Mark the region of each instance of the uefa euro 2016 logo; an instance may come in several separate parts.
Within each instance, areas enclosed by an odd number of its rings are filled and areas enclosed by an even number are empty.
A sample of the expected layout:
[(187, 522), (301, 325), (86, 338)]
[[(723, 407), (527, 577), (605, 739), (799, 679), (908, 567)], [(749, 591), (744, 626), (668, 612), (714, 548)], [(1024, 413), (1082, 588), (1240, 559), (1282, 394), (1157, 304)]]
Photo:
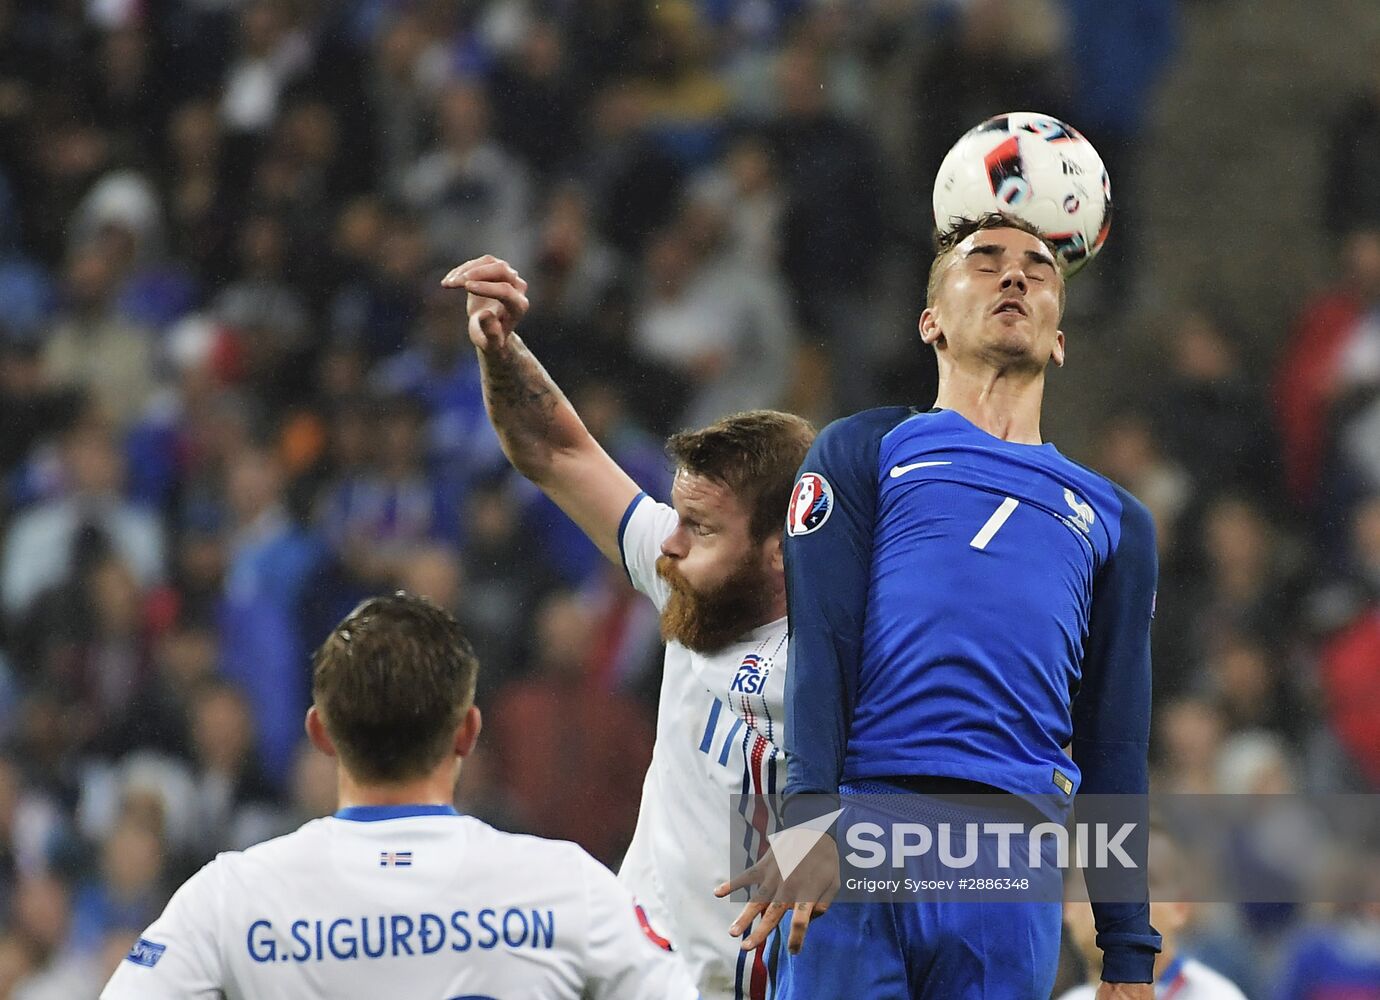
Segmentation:
[(790, 536), (799, 536), (813, 532), (824, 524), (832, 511), (834, 500), (831, 486), (821, 475), (806, 472), (802, 475), (794, 488), (789, 506), (787, 530)]

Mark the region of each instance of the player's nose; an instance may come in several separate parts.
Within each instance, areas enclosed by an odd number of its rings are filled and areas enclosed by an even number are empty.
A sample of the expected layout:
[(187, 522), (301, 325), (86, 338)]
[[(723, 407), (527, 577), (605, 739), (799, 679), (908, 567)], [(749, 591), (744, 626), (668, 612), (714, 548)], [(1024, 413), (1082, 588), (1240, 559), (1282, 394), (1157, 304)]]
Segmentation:
[(683, 535), (685, 531), (681, 528), (677, 528), (666, 537), (661, 544), (661, 551), (664, 556), (677, 559), (684, 557), (685, 551)]
[(1027, 292), (1028, 281), (1024, 270), (1018, 265), (1011, 265), (1003, 274), (1001, 285), (1002, 290), (1015, 289), (1023, 293)]

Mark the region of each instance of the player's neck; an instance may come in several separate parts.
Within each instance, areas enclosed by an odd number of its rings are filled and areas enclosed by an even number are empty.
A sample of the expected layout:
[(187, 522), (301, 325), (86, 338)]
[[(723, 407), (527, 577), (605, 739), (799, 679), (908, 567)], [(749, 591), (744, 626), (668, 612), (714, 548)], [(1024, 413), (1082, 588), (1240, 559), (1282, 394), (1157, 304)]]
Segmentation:
[(342, 809), (361, 806), (408, 805), (449, 805), (453, 804), (456, 775), (452, 768), (439, 769), (431, 774), (408, 781), (371, 784), (358, 781), (342, 767), (338, 769), (338, 807)]
[(1013, 443), (1041, 445), (1040, 419), (1044, 384), (1043, 377), (1021, 377), (990, 370), (975, 372), (952, 369), (942, 374), (935, 406), (955, 412), (993, 436)]

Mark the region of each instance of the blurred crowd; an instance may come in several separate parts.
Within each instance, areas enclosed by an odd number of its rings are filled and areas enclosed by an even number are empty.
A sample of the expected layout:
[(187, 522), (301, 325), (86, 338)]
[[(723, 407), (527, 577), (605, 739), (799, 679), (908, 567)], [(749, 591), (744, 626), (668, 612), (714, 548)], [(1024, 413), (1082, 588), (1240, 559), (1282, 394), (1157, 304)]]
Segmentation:
[[(485, 416), (460, 295), (438, 287), (450, 266), (488, 251), (510, 259), (530, 281), (534, 308), (523, 332), (607, 450), (654, 496), (667, 494), (663, 435), (741, 408), (782, 405), (818, 421), (881, 402), (930, 403), (934, 374), (905, 325), (892, 329), (880, 301), (921, 309), (933, 172), (953, 138), (988, 114), (1030, 106), (1065, 116), (1092, 138), (1112, 169), (1119, 211), (1110, 246), (1070, 301), (1111, 330), (1138, 292), (1129, 263), (1140, 246), (1136, 156), (1155, 92), (1179, 41), (1173, 0), (396, 0), (0, 0), (0, 999), (89, 997), (181, 879), (220, 850), (240, 848), (333, 810), (334, 769), (302, 740), (312, 648), (363, 595), (404, 587), (451, 608), (476, 639), (486, 733), (462, 780), (460, 807), (502, 826), (573, 839), (614, 864), (632, 831), (653, 733), (660, 653), (656, 613), (547, 500), (509, 472)], [(1158, 520), (1162, 575), (1156, 624), (1156, 788), (1167, 791), (1380, 791), (1380, 204), (1354, 150), (1380, 148), (1380, 84), (1339, 115), (1326, 194), (1339, 253), (1336, 285), (1303, 302), (1279, 359), (1244, 358), (1230, 317), (1205, 300), (1184, 305), (1164, 328), (1162, 373), (1102, 423), (1088, 461), (1147, 501)], [(1297, 970), (1359, 932), (1380, 967), (1375, 915), (1224, 910), (1203, 918), (1197, 942), (1258, 997), (1274, 969)], [(1071, 369), (1056, 392), (1088, 392)]]

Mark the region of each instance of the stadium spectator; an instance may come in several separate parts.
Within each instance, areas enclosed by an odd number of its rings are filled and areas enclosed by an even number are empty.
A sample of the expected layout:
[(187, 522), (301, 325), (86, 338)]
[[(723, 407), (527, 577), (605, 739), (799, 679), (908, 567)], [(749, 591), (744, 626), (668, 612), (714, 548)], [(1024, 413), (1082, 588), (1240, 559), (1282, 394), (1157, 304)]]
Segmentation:
[(237, 46), (224, 78), (220, 113), (232, 133), (247, 137), (261, 136), (269, 131), (275, 121), (284, 92), (310, 68), (312, 52), (302, 32), (294, 30), (287, 5), (276, 0), (253, 0), (241, 9), (236, 35)]
[(293, 282), (291, 237), (283, 221), (263, 211), (244, 218), (239, 227), (237, 274), (214, 299), (210, 308), (214, 318), (230, 330), (236, 380), (250, 380), (260, 397), (274, 409), (303, 394), (304, 365), (299, 364), (310, 334), (308, 304), (303, 294)]
[(1299, 312), (1276, 365), (1274, 394), (1288, 490), (1295, 503), (1312, 512), (1326, 506), (1332, 491), (1319, 494), (1333, 407), (1348, 389), (1347, 353), (1371, 339), (1365, 332), (1380, 305), (1380, 229), (1359, 229), (1350, 232), (1340, 246), (1340, 276), (1335, 285), (1306, 302)]
[(27, 950), (35, 973), (24, 982), (39, 979), (67, 958), (66, 947), (72, 920), (72, 892), (69, 885), (54, 876), (39, 874), (21, 880), (12, 909), (12, 931)]
[(140, 587), (129, 567), (94, 531), (88, 541), (79, 542), (73, 578), (39, 595), (26, 619), (22, 638), (15, 643), (37, 685), (64, 692), (81, 745), (114, 756), (128, 749), (127, 734), (144, 709), (138, 696), (147, 690), (153, 674), (149, 620), (149, 593)]
[(233, 209), (229, 198), (223, 160), (224, 139), (223, 126), (214, 106), (206, 100), (192, 100), (181, 105), (172, 112), (168, 126), (164, 187), (166, 192), (169, 247), (175, 258), (186, 262), (193, 272), (207, 277), (228, 272), (232, 253)]
[(304, 591), (322, 556), (318, 541), (295, 525), (287, 509), (280, 466), (274, 456), (261, 450), (247, 452), (233, 460), (227, 474), (226, 489), (232, 520), (219, 625), (223, 675), (243, 688), (256, 720), (260, 763), (275, 782), (285, 782), (291, 755), (300, 738), (302, 717), (308, 703), (305, 645), (299, 617)]
[(1217, 790), (1216, 768), (1227, 724), (1222, 712), (1213, 701), (1200, 697), (1181, 697), (1167, 703), (1156, 713), (1156, 743), (1159, 759), (1152, 786), (1158, 793), (1211, 794)]
[(449, 58), (444, 37), (432, 31), (432, 26), (419, 10), (396, 9), (380, 26), (374, 38), (366, 91), (374, 110), (373, 123), (379, 154), (379, 168), (385, 191), (400, 191), (405, 176), (425, 148), (427, 123), (431, 105), (449, 73)]
[[(84, 399), (79, 390), (51, 385), (47, 380), (41, 358), (41, 345), (32, 340), (4, 337), (0, 339), (0, 425), (7, 429), (0, 441), (0, 476), (7, 477), (43, 443), (51, 439), (73, 422), (83, 407)], [(5, 294), (3, 300), (7, 306), (13, 301)], [(16, 498), (7, 496), (7, 502), (13, 504)]]
[(101, 948), (94, 954), (65, 953), (49, 967), (26, 979), (16, 989), (13, 1000), (63, 1000), (63, 998), (96, 996), (104, 982), (137, 938), (137, 929), (117, 928), (105, 936)]
[(506, 469), (480, 480), (470, 495), (466, 510), (466, 542), (462, 555), (462, 575), (466, 583), (465, 617), (473, 625), (476, 651), (490, 655), (496, 668), (480, 678), (480, 703), (487, 704), (490, 696), (502, 683), (517, 676), (522, 656), (531, 648), (524, 619), (528, 609), (537, 607), (541, 595), (555, 584), (556, 576), (520, 517), (524, 489)]
[(336, 766), (334, 761), (314, 751), (306, 739), (297, 748), (294, 759), (291, 800), (284, 830), (291, 830), (310, 820), (330, 815), (337, 809)]
[(1364, 789), (1372, 791), (1380, 787), (1380, 697), (1377, 692), (1375, 665), (1380, 654), (1380, 614), (1372, 611), (1328, 642), (1322, 651), (1318, 665), (1329, 722), (1343, 749), (1347, 762), (1359, 769)]
[(21, 214), (14, 185), (6, 172), (0, 172), (0, 299), (6, 307), (0, 318), (0, 328), (7, 342), (37, 346), (37, 342), (56, 305), (56, 292), (49, 274), (25, 249), (21, 240)]
[(1109, 243), (1098, 273), (1103, 290), (1101, 303), (1109, 313), (1126, 308), (1146, 292), (1134, 280), (1145, 272), (1133, 265), (1144, 247), (1141, 214), (1145, 210), (1139, 173), (1152, 100), (1179, 46), (1177, 0), (1147, 0), (1134, 4), (1105, 4), (1095, 0), (1063, 0), (1069, 22), (1068, 41), (1072, 88), (1068, 115), (1096, 144), (1113, 185), (1118, 233), (1116, 244)]
[(1196, 305), (1179, 312), (1166, 327), (1170, 369), (1168, 383), (1153, 412), (1155, 429), (1163, 452), (1178, 457), (1198, 493), (1210, 489), (1239, 492), (1269, 504), (1276, 497), (1279, 477), (1274, 439), (1265, 396), (1252, 382), (1240, 355), (1241, 337), (1211, 308)]
[(226, 849), (243, 849), (275, 835), (282, 823), (277, 791), (263, 773), (254, 746), (254, 722), (248, 703), (234, 686), (224, 683), (208, 682), (198, 692), (191, 707), (190, 734), (193, 747), (197, 829), (204, 831), (197, 848), (202, 856)]
[(163, 74), (164, 64), (159, 62), (153, 49), (154, 40), (148, 24), (132, 19), (126, 23), (111, 27), (100, 39), (97, 55), (84, 83), (87, 112), (94, 124), (129, 144), (129, 149), (116, 147), (116, 156), (127, 163), (140, 156), (148, 156), (157, 148), (167, 104), (160, 97), (166, 84)]
[(1304, 928), (1289, 940), (1279, 961), (1272, 996), (1278, 1000), (1334, 996), (1351, 996), (1362, 998), (1375, 995), (1380, 986), (1380, 907), (1372, 901), (1361, 905), (1342, 908), (1331, 917)]
[(61, 453), (61, 493), (28, 509), (11, 524), (5, 540), (3, 570), (0, 574), (0, 599), (11, 618), (25, 613), (40, 593), (71, 578), (80, 556), (79, 543), (108, 547), (123, 559), (141, 587), (161, 581), (165, 571), (163, 527), (153, 514), (128, 503), (119, 495), (125, 468), (107, 427), (86, 421), (69, 431), (63, 438)]
[(534, 662), (528, 677), (511, 685), (496, 700), (489, 716), (493, 747), (502, 765), (515, 814), (524, 827), (541, 835), (573, 840), (601, 860), (614, 862), (630, 840), (636, 820), (641, 780), (650, 759), (653, 733), (645, 712), (627, 696), (602, 690), (593, 683), (588, 667), (593, 640), (590, 623), (576, 594), (557, 591), (542, 602), (535, 618)]
[(140, 413), (154, 391), (154, 347), (152, 331), (132, 323), (118, 315), (116, 297), (129, 260), (121, 258), (127, 249), (119, 230), (107, 229), (72, 250), (66, 273), (67, 302), (44, 346), (45, 373), (51, 382), (76, 384), (92, 395), (118, 427), (126, 426)]
[(1189, 647), (1187, 652), (1192, 661), (1201, 665), (1211, 656), (1216, 641), (1233, 633), (1251, 635), (1281, 651), (1296, 622), (1293, 617), (1298, 583), (1288, 547), (1280, 543), (1278, 532), (1257, 505), (1240, 497), (1223, 496), (1214, 499), (1205, 507), (1201, 531), (1204, 564), (1192, 601), (1193, 608), (1184, 621)]
[(592, 229), (591, 208), (586, 191), (577, 183), (566, 183), (556, 188), (548, 201), (537, 244), (535, 273), (550, 291), (550, 300), (543, 303), (543, 313), (549, 314), (550, 321), (562, 326), (591, 322), (613, 286), (623, 263), (608, 244)]
[(416, 550), (425, 545), (440, 542), (455, 544), (459, 541), (460, 523), (450, 490), (427, 470), (425, 457), (424, 416), (420, 401), (399, 397), (371, 406), (370, 424), (364, 430), (371, 440), (366, 442), (366, 464), (347, 473), (331, 487), (318, 508), (318, 527), (353, 581), (365, 591), (388, 589)]
[[(768, 128), (787, 194), (781, 226), (782, 268), (810, 342), (821, 345), (832, 366), (834, 413), (872, 404), (871, 382), (874, 351), (866, 337), (872, 326), (871, 307), (876, 260), (883, 242), (881, 166), (875, 142), (866, 131), (832, 113), (825, 100), (818, 54), (799, 46), (782, 52), (777, 77), (782, 113)], [(847, 273), (853, 278), (842, 288), (834, 276)], [(764, 396), (754, 405), (770, 405)]]
[(1346, 99), (1330, 122), (1325, 171), (1322, 176), (1324, 220), (1332, 237), (1343, 237), (1358, 224), (1380, 229), (1380, 193), (1370, 181), (1364, 165), (1380, 154), (1380, 76), (1372, 72), (1370, 78)]
[(393, 355), (403, 348), (422, 311), (422, 295), (417, 276), (425, 272), (428, 253), (425, 231), (417, 220), (403, 213), (388, 210), (376, 199), (367, 197), (351, 201), (337, 217), (335, 241), (337, 284), (328, 309), (331, 334), (337, 341), (356, 347), (368, 364)]
[(496, 138), (523, 162), (527, 169), (545, 178), (559, 175), (571, 165), (580, 147), (579, 122), (580, 100), (563, 37), (556, 22), (539, 17), (528, 20), (516, 47), (498, 62), (488, 81), (494, 112)]
[[(440, 544), (418, 546), (399, 569), (397, 584), (399, 589), (424, 598), (463, 622), (468, 615), (467, 587), (456, 551), (453, 547)], [(466, 632), (478, 652), (473, 630), (466, 628)]]
[(6, 933), (0, 940), (0, 997), (12, 1000), (16, 995), (16, 988), (35, 971), (35, 960), (31, 950), (18, 936), (12, 933)]
[(1297, 739), (1308, 720), (1301, 712), (1299, 695), (1292, 689), (1281, 657), (1271, 657), (1264, 642), (1248, 636), (1227, 631), (1218, 634), (1212, 641), (1205, 666), (1207, 692), (1222, 708), (1228, 730), (1263, 729)]
[(773, 152), (759, 135), (746, 132), (731, 141), (721, 160), (692, 179), (690, 196), (697, 203), (718, 212), (724, 229), (724, 251), (745, 265), (775, 273), (781, 266), (781, 227), (786, 195)]
[(486, 247), (524, 261), (529, 260), (532, 193), (524, 167), (491, 137), (490, 126), (491, 109), (483, 88), (478, 82), (455, 82), (448, 85), (437, 97), (438, 144), (411, 167), (402, 181), (401, 193), (410, 207), (425, 223), (433, 256), (442, 259), (463, 259)]
[(691, 400), (679, 420), (684, 424), (703, 425), (722, 415), (761, 405), (774, 405), (786, 391), (794, 349), (794, 327), (785, 290), (770, 272), (746, 268), (723, 247), (722, 219), (711, 205), (698, 204), (688, 210), (679, 225), (658, 235), (649, 246), (647, 284), (635, 323), (636, 346), (642, 355), (676, 370), (691, 384)]
[(1193, 496), (1193, 482), (1181, 467), (1176, 453), (1167, 453), (1162, 439), (1156, 434), (1152, 420), (1143, 409), (1129, 408), (1110, 415), (1100, 426), (1096, 463), (1098, 468), (1119, 484), (1130, 490), (1147, 505), (1155, 516), (1157, 535), (1168, 534), (1168, 539), (1157, 539), (1163, 550), (1174, 545), (1176, 525)]
[(650, 237), (671, 222), (685, 175), (684, 168), (649, 135), (649, 109), (644, 93), (629, 80), (611, 80), (593, 99), (590, 115), (591, 132), (578, 172), (590, 188), (600, 231), (618, 250), (630, 255), (638, 254)]
[(152, 670), (134, 696), (139, 709), (128, 718), (122, 731), (114, 736), (120, 746), (132, 751), (145, 750), (186, 760), (192, 757), (191, 710), (196, 693), (215, 676), (217, 665), (217, 638), (211, 626), (183, 607), (173, 613), (177, 616), (152, 638)]
[(485, 416), (477, 366), (468, 347), (464, 329), (463, 309), (437, 287), (427, 288), (421, 318), (411, 335), (409, 347), (374, 368), (373, 387), (385, 397), (411, 397), (421, 402), (427, 414), (427, 457), (431, 467), (454, 501), (461, 505), (472, 481), (501, 460), (497, 439)]
[(646, 58), (636, 78), (647, 106), (651, 134), (680, 163), (692, 166), (705, 163), (713, 156), (730, 95), (714, 58), (709, 29), (694, 3), (677, 1), (652, 6), (648, 23)]
[(71, 925), (68, 947), (79, 954), (88, 954), (100, 950), (107, 932), (129, 927), (141, 927), (156, 917), (168, 890), (163, 883), (165, 861), (164, 850), (157, 833), (134, 820), (125, 820), (116, 826), (104, 843), (98, 879), (79, 886), (73, 895)]

